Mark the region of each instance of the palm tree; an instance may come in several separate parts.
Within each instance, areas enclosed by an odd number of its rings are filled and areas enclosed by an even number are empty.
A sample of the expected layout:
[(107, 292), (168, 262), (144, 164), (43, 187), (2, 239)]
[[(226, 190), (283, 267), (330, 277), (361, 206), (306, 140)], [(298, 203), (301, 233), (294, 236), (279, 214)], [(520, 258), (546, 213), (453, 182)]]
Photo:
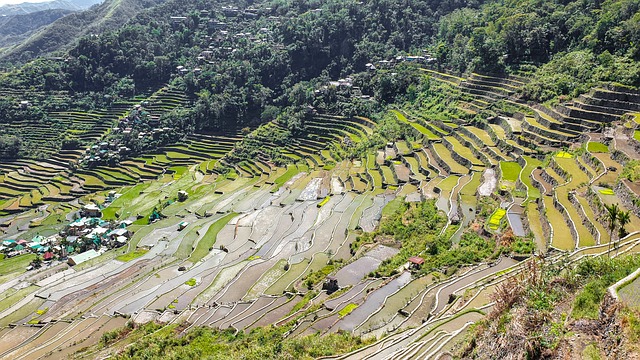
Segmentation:
[(616, 246), (616, 252), (618, 249), (620, 240), (627, 235), (627, 231), (626, 231), (625, 227), (630, 221), (630, 215), (629, 211), (619, 211), (618, 215), (617, 216), (619, 227), (618, 239), (618, 243)]
[(607, 219), (609, 224), (610, 240), (608, 246), (608, 254), (610, 258), (611, 243), (614, 241), (614, 231), (616, 227), (617, 219), (618, 221), (619, 208), (617, 204), (610, 205), (604, 205), (607, 212)]

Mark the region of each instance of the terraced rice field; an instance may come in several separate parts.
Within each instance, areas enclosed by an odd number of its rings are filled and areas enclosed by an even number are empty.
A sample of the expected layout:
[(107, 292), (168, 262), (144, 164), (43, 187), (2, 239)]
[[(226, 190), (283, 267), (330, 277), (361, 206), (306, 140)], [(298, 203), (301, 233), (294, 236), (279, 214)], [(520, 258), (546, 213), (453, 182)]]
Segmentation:
[[(105, 189), (115, 188), (121, 196), (102, 211), (104, 219), (138, 219), (130, 228), (136, 232), (128, 245), (71, 268), (64, 263), (34, 271), (24, 271), (33, 256), (0, 261), (0, 325), (18, 325), (0, 330), (0, 356), (13, 359), (26, 359), (54, 354), (66, 357), (99, 342), (102, 334), (124, 325), (126, 316), (137, 322), (156, 321), (170, 324), (188, 320), (187, 329), (204, 326), (248, 332), (255, 327), (293, 322), (289, 337), (343, 330), (379, 340), (345, 358), (433, 358), (453, 345), (490, 308), (490, 294), (498, 283), (523, 268), (517, 261), (506, 257), (446, 274), (417, 275), (404, 267), (390, 278), (375, 278), (370, 274), (401, 251), (392, 241), (362, 248), (354, 254), (351, 244), (364, 232), (374, 232), (382, 217), (400, 206), (399, 197), (414, 202), (433, 197), (439, 210), (449, 218), (445, 234), (454, 244), (475, 219), (497, 234), (507, 229), (507, 210), (521, 206), (540, 253), (551, 247), (573, 255), (605, 253), (609, 239), (604, 225), (596, 221), (594, 237), (582, 220), (599, 218), (598, 209), (588, 201), (586, 191), (591, 187), (603, 203), (621, 203), (616, 193), (605, 195), (593, 180), (614, 184), (617, 172), (608, 170), (601, 176), (569, 151), (551, 155), (518, 138), (526, 126), (544, 126), (541, 121), (560, 123), (543, 113), (527, 125), (513, 118), (479, 127), (460, 120), (428, 121), (417, 111), (393, 112), (399, 122), (413, 128), (411, 139), (399, 139), (360, 158), (342, 159), (340, 148), (347, 139), (356, 143), (374, 132), (375, 125), (371, 120), (317, 114), (308, 123), (307, 132), (278, 151), (293, 162), (280, 168), (261, 156), (231, 164), (226, 156), (243, 137), (240, 133), (193, 135), (184, 142), (110, 166), (70, 174), (62, 159), (74, 159), (78, 154), (66, 153), (50, 162), (32, 160), (0, 165), (0, 222), (7, 233), (32, 235), (41, 230), (54, 233), (63, 225), (84, 202), (105, 198)], [(511, 94), (520, 86), (515, 81), (504, 84), (475, 73), (469, 79), (433, 74), (452, 84), (466, 84), (469, 108), (490, 106), (491, 96)], [(152, 114), (156, 116), (185, 100), (169, 88), (152, 95)], [(163, 199), (174, 199), (180, 189), (190, 195), (182, 202), (168, 202), (161, 212), (167, 217), (147, 226), (144, 217)], [(598, 142), (586, 146), (607, 167), (622, 168)], [(95, 121), (104, 114), (67, 113), (55, 115), (79, 123)], [(327, 275), (335, 276), (341, 289), (331, 295), (321, 289)], [(497, 192), (490, 183), (498, 168), (510, 186)], [(638, 248), (636, 238), (623, 239), (620, 252)], [(471, 86), (483, 84), (483, 98), (472, 98)], [(531, 179), (547, 177), (544, 196)], [(557, 164), (558, 170), (537, 169), (550, 160)], [(634, 215), (628, 229), (640, 230), (640, 220)], [(489, 200), (488, 216), (475, 214)], [(230, 169), (225, 175), (215, 172), (221, 163)], [(277, 123), (265, 124), (272, 133), (281, 130)], [(95, 136), (72, 129), (68, 136)], [(178, 231), (179, 222), (190, 222), (186, 230)], [(550, 251), (549, 262), (559, 258), (556, 252)], [(255, 140), (272, 147), (267, 137)], [(625, 290), (633, 296), (635, 287)], [(579, 207), (568, 199), (575, 197)]]
[(565, 221), (564, 216), (555, 207), (553, 203), (553, 198), (548, 196), (544, 196), (545, 216), (552, 229), (551, 246), (555, 247), (562, 250), (569, 250), (575, 248), (575, 243), (568, 225)]
[(640, 278), (636, 278), (635, 280), (618, 290), (618, 294), (623, 302), (634, 308), (640, 308)]
[(433, 144), (433, 152), (434, 156), (440, 158), (443, 162), (449, 166), (451, 173), (458, 174), (465, 174), (469, 173), (469, 169), (455, 161), (452, 157), (450, 150), (446, 148), (443, 144), (439, 143)]
[(566, 171), (571, 177), (571, 181), (567, 184), (556, 189), (556, 194), (559, 202), (563, 205), (576, 228), (580, 246), (588, 246), (595, 245), (595, 241), (593, 237), (586, 227), (582, 224), (581, 217), (576, 208), (569, 200), (569, 191), (576, 189), (582, 185), (589, 182), (589, 178), (579, 167), (575, 159), (576, 158), (561, 157), (557, 158), (558, 165)]
[(519, 174), (519, 178), (522, 183), (526, 186), (527, 190), (527, 196), (531, 199), (536, 199), (541, 196), (540, 192), (532, 183), (531, 177), (534, 170), (539, 167), (543, 163), (539, 160), (531, 157), (524, 157), (526, 165)]

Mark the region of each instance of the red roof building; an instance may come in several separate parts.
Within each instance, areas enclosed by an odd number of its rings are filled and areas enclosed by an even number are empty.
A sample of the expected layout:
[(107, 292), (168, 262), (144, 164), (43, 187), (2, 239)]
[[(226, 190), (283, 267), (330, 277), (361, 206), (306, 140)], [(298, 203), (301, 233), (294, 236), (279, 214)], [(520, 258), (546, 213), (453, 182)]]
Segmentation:
[(412, 269), (419, 269), (424, 263), (425, 262), (423, 258), (415, 256), (411, 257), (408, 260)]

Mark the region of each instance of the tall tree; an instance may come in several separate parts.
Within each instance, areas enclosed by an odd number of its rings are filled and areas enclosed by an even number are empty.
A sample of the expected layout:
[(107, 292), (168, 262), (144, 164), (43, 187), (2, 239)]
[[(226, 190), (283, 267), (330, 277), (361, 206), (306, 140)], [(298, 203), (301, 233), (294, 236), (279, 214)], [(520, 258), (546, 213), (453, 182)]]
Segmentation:
[(618, 239), (617, 243), (616, 244), (616, 252), (618, 251), (619, 245), (620, 240), (625, 237), (628, 233), (625, 227), (630, 221), (630, 212), (628, 211), (619, 211), (618, 215), (617, 216), (619, 226)]
[(617, 204), (613, 204), (609, 205), (604, 205), (607, 212), (608, 227), (610, 235), (610, 240), (608, 246), (608, 254), (610, 258), (611, 245), (614, 240), (614, 231), (616, 228), (619, 212), (619, 208)]

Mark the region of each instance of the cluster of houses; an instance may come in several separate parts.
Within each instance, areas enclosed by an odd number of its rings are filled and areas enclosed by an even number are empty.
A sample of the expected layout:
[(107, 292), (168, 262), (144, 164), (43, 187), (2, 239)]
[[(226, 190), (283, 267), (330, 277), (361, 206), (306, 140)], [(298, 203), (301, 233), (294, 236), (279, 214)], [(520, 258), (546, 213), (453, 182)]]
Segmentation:
[(389, 68), (403, 62), (423, 64), (428, 65), (432, 65), (437, 63), (437, 59), (433, 57), (427, 53), (423, 55), (400, 55), (392, 59), (388, 60), (381, 60), (374, 63), (368, 63), (365, 65), (368, 70), (375, 70), (378, 68)]
[(83, 158), (79, 160), (79, 164), (90, 167), (107, 164), (112, 164), (111, 159), (116, 163), (121, 159), (131, 154), (131, 149), (124, 144), (125, 140), (133, 138), (139, 140), (146, 137), (155, 138), (172, 130), (168, 127), (159, 127), (160, 123), (159, 116), (153, 115), (145, 108), (152, 104), (148, 101), (144, 101), (140, 104), (135, 104), (130, 111), (128, 116), (120, 120), (118, 124), (112, 129), (112, 134), (122, 134), (122, 138), (112, 138), (109, 142), (103, 141), (90, 147), (86, 150)]
[(78, 161), (79, 164), (83, 164), (89, 167), (97, 166), (108, 162), (112, 159), (117, 159), (122, 157), (131, 151), (131, 149), (114, 141), (108, 142), (104, 141), (90, 147), (86, 150), (83, 158)]
[[(201, 10), (198, 16), (198, 27), (202, 30), (206, 30), (207, 35), (202, 37), (202, 50), (195, 60), (196, 64), (183, 64), (176, 67), (176, 73), (181, 76), (191, 73), (198, 75), (202, 72), (202, 68), (198, 67), (197, 64), (213, 63), (214, 59), (223, 56), (229, 56), (234, 53), (246, 43), (267, 43), (274, 48), (283, 47), (273, 42), (271, 30), (267, 27), (263, 27), (254, 32), (250, 32), (235, 20), (230, 19), (235, 18), (251, 19), (261, 17), (272, 23), (280, 22), (280, 18), (276, 16), (271, 16), (273, 9), (268, 7), (259, 8), (249, 7), (242, 10), (236, 6), (224, 6), (213, 11)], [(191, 26), (190, 17), (184, 16), (172, 16), (170, 20), (174, 28), (178, 29), (183, 26)]]
[(57, 234), (46, 237), (38, 234), (29, 240), (23, 239), (7, 239), (3, 241), (0, 250), (7, 257), (31, 253), (37, 254), (45, 263), (54, 260), (60, 260), (65, 261), (72, 266), (91, 259), (110, 249), (126, 245), (130, 239), (131, 233), (127, 227), (133, 223), (129, 220), (116, 222), (101, 220), (101, 209), (96, 205), (92, 203), (84, 206), (79, 212), (80, 217), (68, 224)]
[[(354, 81), (351, 77), (347, 77), (336, 80), (329, 81), (328, 83), (320, 88), (315, 90), (315, 94), (318, 95), (322, 94), (331, 88), (335, 88), (340, 92), (349, 96), (358, 97), (365, 100), (370, 100), (371, 96), (362, 93), (360, 87), (354, 85)], [(406, 62), (430, 65), (437, 63), (437, 60), (433, 57), (425, 52), (424, 56), (414, 56), (412, 55), (408, 56), (400, 55), (390, 60), (380, 60), (375, 63), (366, 63), (365, 68), (370, 71), (375, 71), (379, 68), (390, 68), (400, 63)]]

